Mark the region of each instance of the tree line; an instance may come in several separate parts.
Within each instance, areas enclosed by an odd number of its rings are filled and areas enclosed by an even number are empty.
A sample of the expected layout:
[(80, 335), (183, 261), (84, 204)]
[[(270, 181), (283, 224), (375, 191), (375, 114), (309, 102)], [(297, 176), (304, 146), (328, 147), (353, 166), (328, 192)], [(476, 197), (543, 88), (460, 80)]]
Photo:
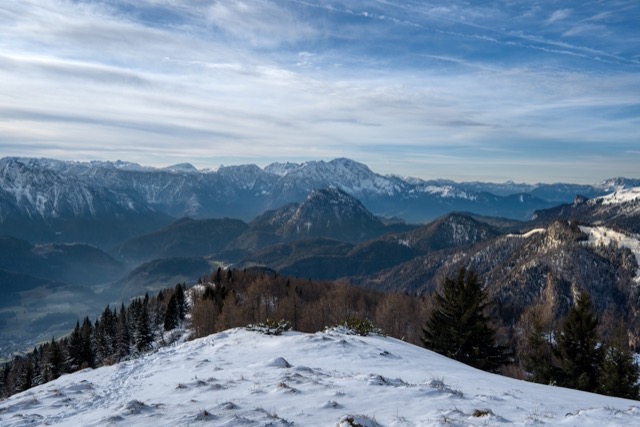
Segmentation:
[(26, 355), (16, 357), (1, 370), (0, 394), (7, 396), (54, 379), (64, 373), (116, 363), (172, 342), (175, 328), (189, 327), (192, 339), (202, 337), (231, 328), (283, 320), (288, 322), (295, 331), (316, 332), (351, 319), (364, 319), (389, 335), (433, 350), (446, 356), (487, 371), (498, 372), (541, 383), (559, 385), (623, 397), (638, 399), (638, 370), (629, 347), (623, 342), (624, 327), (612, 328), (605, 325), (617, 325), (612, 314), (607, 322), (600, 322), (592, 312), (588, 295), (582, 292), (568, 315), (560, 321), (554, 320), (553, 306), (539, 304), (526, 311), (516, 325), (504, 325), (490, 314), (490, 301), (476, 273), (463, 268), (444, 280), (434, 295), (411, 295), (404, 293), (386, 293), (359, 288), (342, 281), (331, 282), (281, 276), (270, 271), (227, 269), (219, 268), (187, 290), (182, 284), (159, 292), (157, 296), (133, 299), (126, 308), (123, 303), (119, 309), (107, 307), (94, 323), (85, 317), (68, 336), (42, 344)]
[(93, 322), (86, 316), (82, 322), (78, 322), (70, 334), (57, 340), (53, 338), (49, 341), (41, 344), (25, 355), (16, 356), (0, 370), (0, 397), (5, 397), (53, 380), (64, 374), (88, 368), (95, 368), (120, 362), (147, 352), (157, 344), (166, 344), (171, 336), (164, 333), (181, 325), (186, 315), (188, 309), (184, 284), (177, 284), (174, 289), (165, 289), (153, 297), (134, 298), (126, 308), (123, 303), (119, 309), (107, 306), (100, 316)]
[(595, 315), (589, 294), (585, 291), (578, 291), (575, 304), (563, 319), (556, 320), (554, 304), (549, 302), (535, 305), (523, 313), (513, 332), (512, 344), (496, 343), (496, 330), (487, 314), (489, 302), (476, 273), (461, 267), (456, 276), (445, 278), (440, 292), (436, 292), (433, 306), (423, 330), (422, 342), (424, 346), (444, 355), (483, 370), (508, 373), (531, 381), (631, 399), (639, 399), (639, 371), (629, 344), (627, 329), (621, 317), (609, 311), (602, 321)]

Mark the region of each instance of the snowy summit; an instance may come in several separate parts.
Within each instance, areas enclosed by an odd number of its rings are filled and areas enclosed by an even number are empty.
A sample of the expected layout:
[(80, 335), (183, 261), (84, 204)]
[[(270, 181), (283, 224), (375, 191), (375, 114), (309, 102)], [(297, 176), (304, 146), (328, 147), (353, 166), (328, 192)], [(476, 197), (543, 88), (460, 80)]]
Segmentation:
[(0, 425), (9, 427), (39, 425), (89, 426), (287, 426), (487, 426), (504, 425), (527, 426), (623, 426), (640, 425), (640, 406), (638, 402), (520, 381), (480, 371), (396, 339), (377, 336), (360, 337), (335, 330), (312, 334), (288, 332), (281, 336), (266, 335), (241, 329), (234, 329), (198, 340), (160, 349), (141, 358), (106, 367), (63, 376), (54, 381), (13, 396), (0, 403)]

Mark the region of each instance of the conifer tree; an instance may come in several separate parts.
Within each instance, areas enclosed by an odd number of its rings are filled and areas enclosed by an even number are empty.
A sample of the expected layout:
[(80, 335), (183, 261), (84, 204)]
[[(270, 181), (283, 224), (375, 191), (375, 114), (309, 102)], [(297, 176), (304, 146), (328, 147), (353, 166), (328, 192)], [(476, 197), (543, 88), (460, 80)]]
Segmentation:
[(146, 299), (144, 303), (140, 305), (140, 312), (137, 317), (135, 333), (135, 344), (137, 352), (144, 352), (148, 350), (153, 342), (154, 337), (151, 325), (148, 307), (148, 299)]
[[(81, 351), (80, 370), (88, 367), (95, 368), (95, 350), (93, 344), (94, 329), (88, 316), (86, 316), (80, 329), (82, 344)], [(109, 318), (107, 321), (103, 322), (108, 328), (109, 322)], [(109, 311), (108, 306), (106, 311)]]
[(33, 364), (31, 358), (27, 357), (25, 360), (23, 371), (20, 381), (20, 386), (18, 390), (23, 391), (27, 390), (33, 386), (34, 371)]
[(506, 349), (495, 344), (495, 331), (489, 326), (489, 319), (485, 314), (486, 304), (486, 294), (481, 287), (479, 279), (475, 272), (466, 270), (463, 266), (454, 279), (448, 277), (444, 280), (442, 292), (435, 295), (435, 306), (431, 313), (423, 330), (422, 342), (425, 347), (444, 355), (483, 370), (495, 371), (506, 362)]
[(588, 391), (596, 391), (598, 385), (599, 369), (602, 356), (597, 334), (598, 320), (591, 308), (591, 299), (588, 293), (584, 291), (579, 295), (575, 306), (571, 308), (557, 337), (557, 351), (560, 359), (562, 374), (559, 384), (568, 387)]
[(638, 365), (635, 363), (634, 356), (625, 340), (626, 328), (621, 320), (618, 327), (614, 333), (614, 336), (609, 338), (603, 349), (602, 363), (600, 368), (599, 379), (598, 392), (607, 395), (638, 400), (640, 387), (638, 383), (639, 377)]
[(67, 359), (65, 362), (71, 372), (74, 372), (80, 369), (82, 362), (83, 347), (82, 338), (80, 331), (80, 325), (78, 320), (76, 325), (69, 337), (67, 351)]
[(170, 298), (167, 307), (164, 318), (164, 330), (167, 331), (171, 330), (177, 327), (178, 321), (178, 311), (176, 301), (176, 296), (174, 292)]
[(520, 322), (525, 330), (523, 340), (523, 342), (520, 347), (520, 356), (524, 369), (530, 373), (530, 379), (535, 382), (545, 384), (551, 384), (556, 380), (557, 374), (557, 362), (554, 356), (553, 330), (552, 321), (545, 307), (541, 305), (536, 305), (525, 312), (522, 317)]
[(127, 313), (123, 303), (119, 312), (116, 326), (114, 352), (117, 360), (121, 360), (127, 357), (130, 352), (130, 340), (129, 327), (127, 319)]
[(63, 355), (61, 347), (59, 343), (53, 338), (52, 339), (47, 349), (45, 368), (45, 382), (53, 380), (59, 377), (63, 372)]
[(174, 293), (175, 299), (178, 318), (179, 322), (180, 321), (184, 320), (188, 309), (186, 302), (184, 290), (184, 286), (178, 283), (176, 284)]

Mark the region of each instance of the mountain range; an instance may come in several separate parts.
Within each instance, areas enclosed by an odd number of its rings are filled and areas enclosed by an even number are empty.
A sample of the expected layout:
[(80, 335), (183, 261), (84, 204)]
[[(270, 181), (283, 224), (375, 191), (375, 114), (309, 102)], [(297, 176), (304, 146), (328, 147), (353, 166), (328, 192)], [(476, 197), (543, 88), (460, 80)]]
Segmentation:
[(312, 161), (299, 164), (277, 163), (261, 168), (255, 165), (223, 166), (214, 170), (198, 170), (187, 163), (163, 168), (153, 168), (125, 162), (72, 162), (47, 159), (19, 158), (2, 158), (0, 162), (0, 234), (9, 234), (34, 243), (86, 242), (109, 249), (129, 238), (156, 230), (182, 217), (203, 218), (234, 218), (249, 221), (269, 210), (276, 209), (290, 203), (300, 203), (314, 190), (335, 187), (358, 199), (366, 208), (377, 216), (389, 218), (397, 217), (411, 223), (424, 223), (452, 211), (462, 211), (476, 214), (526, 220), (536, 211), (572, 201), (578, 195), (590, 198), (609, 193), (616, 190), (640, 185), (640, 180), (619, 178), (592, 185), (556, 184), (470, 183), (385, 176), (373, 172), (366, 165), (344, 158), (328, 161)]
[[(300, 164), (273, 164), (263, 169), (256, 166), (223, 167), (214, 171), (199, 171), (187, 164), (157, 170), (128, 163), (82, 163), (13, 158), (0, 160), (0, 264), (0, 345), (8, 353), (27, 338), (43, 339), (66, 333), (80, 317), (98, 313), (105, 306), (182, 282), (192, 283), (219, 267), (258, 268), (312, 280), (347, 280), (352, 284), (378, 290), (423, 295), (433, 293), (442, 279), (464, 264), (477, 270), (496, 304), (493, 310), (509, 325), (530, 305), (542, 302), (557, 304), (557, 316), (562, 316), (573, 302), (578, 288), (587, 288), (595, 297), (597, 311), (619, 310), (632, 327), (640, 327), (640, 311), (637, 307), (640, 253), (640, 200), (637, 180), (617, 179), (592, 186), (430, 182), (377, 175), (363, 165), (346, 159)], [(404, 220), (413, 216), (429, 217), (442, 210), (442, 215), (420, 224)], [(249, 220), (221, 215), (240, 211), (245, 219), (252, 208), (256, 215)], [(405, 217), (407, 207), (425, 206)], [(539, 203), (545, 208), (525, 214)], [(397, 210), (382, 209), (386, 203)]]

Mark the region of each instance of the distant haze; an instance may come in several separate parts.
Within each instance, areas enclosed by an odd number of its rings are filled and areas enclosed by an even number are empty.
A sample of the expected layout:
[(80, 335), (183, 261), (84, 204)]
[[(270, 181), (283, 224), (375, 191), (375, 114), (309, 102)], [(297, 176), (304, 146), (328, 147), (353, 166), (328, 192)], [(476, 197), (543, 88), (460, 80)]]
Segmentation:
[(262, 0), (227, 1), (147, 0), (96, 1), (26, 0), (0, 6), (0, 156), (44, 157), (71, 160), (124, 160), (157, 167), (189, 162), (200, 168), (252, 163), (264, 166), (275, 161), (305, 161), (349, 157), (365, 163), (378, 173), (462, 181), (594, 183), (615, 176), (640, 177), (640, 33), (640, 3), (635, 0), (611, 2), (512, 2), (474, 3), (450, 1)]

